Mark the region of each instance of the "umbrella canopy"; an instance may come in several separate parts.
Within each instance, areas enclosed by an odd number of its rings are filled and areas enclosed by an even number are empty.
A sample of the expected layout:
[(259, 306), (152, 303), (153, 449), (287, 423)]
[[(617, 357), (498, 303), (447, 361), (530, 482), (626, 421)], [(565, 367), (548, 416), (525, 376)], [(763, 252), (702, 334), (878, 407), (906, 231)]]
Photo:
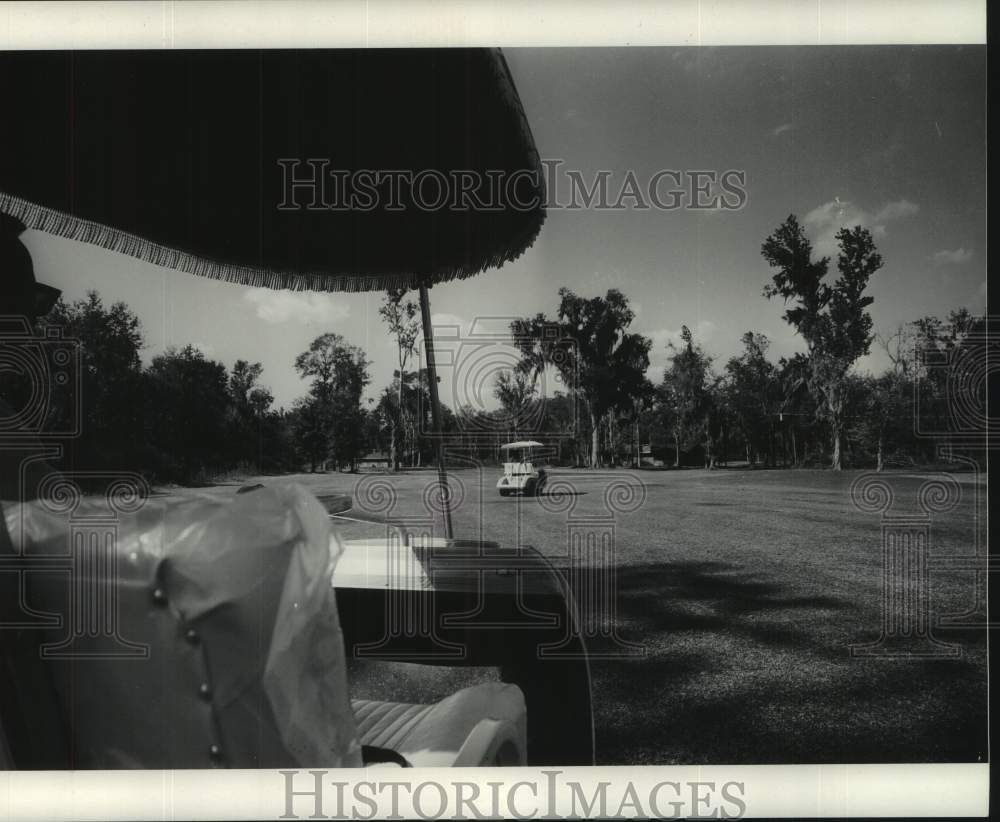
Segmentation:
[(520, 449), (538, 447), (544, 447), (544, 444), (536, 441), (517, 441), (500, 446), (501, 450), (512, 449)]
[(473, 275), (516, 258), (532, 243), (544, 219), (544, 190), (538, 155), (505, 60), (497, 49), (349, 50), (9, 52), (0, 54), (0, 89), (5, 125), (0, 131), (0, 210), (19, 216), (28, 227), (103, 246), (155, 264), (248, 285), (330, 291), (360, 291), (424, 285)]
[[(544, 190), (538, 155), (503, 55), (493, 50), (311, 51), (216, 51), (0, 53), (0, 212), (17, 216), (29, 227), (103, 247), (161, 266), (246, 285), (330, 291), (360, 291), (406, 288), (419, 289), (435, 429), (441, 431), (428, 292), (433, 283), (469, 277), (517, 258), (534, 240), (544, 219)], [(446, 536), (452, 536), (442, 441), (438, 436), (438, 463)], [(302, 722), (282, 725), (298, 734)]]
[(247, 285), (329, 292), (419, 288), (447, 536), (452, 535), (427, 290), (432, 283), (471, 276), (517, 258), (534, 240), (544, 219), (544, 187), (538, 154), (506, 62), (498, 49), (330, 50), (40, 52), (0, 53), (0, 92), (6, 126), (0, 130), (0, 211), (15, 215), (31, 228), (98, 245), (162, 266)]

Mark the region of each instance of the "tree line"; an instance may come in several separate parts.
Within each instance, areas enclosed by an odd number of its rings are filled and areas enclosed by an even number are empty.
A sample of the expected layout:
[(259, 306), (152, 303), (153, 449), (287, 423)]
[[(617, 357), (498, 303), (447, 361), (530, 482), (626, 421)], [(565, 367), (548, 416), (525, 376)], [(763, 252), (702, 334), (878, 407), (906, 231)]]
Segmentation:
[[(711, 469), (735, 460), (754, 466), (780, 467), (826, 465), (838, 470), (847, 465), (876, 467), (928, 463), (939, 459), (938, 447), (952, 428), (949, 368), (981, 322), (961, 307), (942, 319), (928, 315), (883, 334), (875, 334), (869, 309), (874, 299), (865, 292), (871, 279), (884, 265), (869, 231), (860, 225), (837, 232), (836, 277), (829, 278), (831, 259), (816, 256), (796, 216), (791, 215), (762, 243), (761, 254), (773, 271), (762, 296), (784, 301), (784, 319), (804, 342), (806, 351), (773, 362), (768, 355), (770, 339), (751, 329), (742, 335), (743, 350), (719, 367), (685, 325), (678, 341), (668, 343), (669, 363), (656, 384), (647, 378), (652, 340), (629, 330), (634, 317), (624, 294), (612, 288), (604, 297), (583, 298), (564, 288), (554, 317), (541, 314), (511, 323), (511, 334), (522, 355), (518, 367), (497, 380), (496, 395), (508, 419), (516, 419), (525, 402), (533, 401), (537, 375), (548, 367), (557, 371), (584, 408), (582, 431), (569, 445), (576, 465), (600, 466), (658, 461), (675, 467), (694, 463)], [(891, 364), (879, 375), (857, 373), (853, 367), (877, 340)], [(538, 430), (559, 431), (556, 421)]]
[[(724, 362), (716, 361), (686, 325), (668, 346), (667, 368), (648, 379), (652, 340), (630, 329), (635, 316), (625, 295), (615, 288), (591, 298), (560, 288), (556, 312), (517, 319), (509, 327), (519, 363), (496, 374), (493, 390), (498, 409), (443, 408), (443, 424), (453, 453), (478, 461), (499, 461), (499, 444), (527, 436), (543, 437), (557, 463), (581, 466), (661, 464), (715, 467), (735, 462), (764, 467), (914, 465), (938, 458), (934, 437), (917, 436), (917, 415), (923, 431), (947, 433), (950, 423), (948, 368), (981, 322), (960, 308), (943, 318), (927, 316), (880, 334), (873, 329), (867, 286), (884, 263), (867, 228), (841, 229), (833, 278), (830, 258), (817, 258), (794, 214), (764, 240), (760, 251), (773, 273), (761, 296), (784, 301), (784, 319), (803, 340), (805, 351), (773, 361), (768, 337), (751, 329), (742, 334), (742, 350)], [(379, 313), (396, 346), (393, 378), (378, 396), (365, 400), (371, 364), (366, 353), (336, 333), (321, 334), (290, 364), (309, 386), (290, 408), (276, 407), (259, 362), (239, 358), (230, 369), (191, 345), (165, 350), (143, 366), (140, 355), (145, 344), (141, 323), (123, 302), (106, 305), (96, 291), (73, 303), (61, 301), (42, 322), (61, 327), (64, 336), (79, 341), (81, 378), (51, 388), (48, 428), (73, 431), (71, 416), (78, 415), (82, 435), (63, 440), (67, 465), (93, 470), (140, 470), (158, 481), (195, 482), (236, 470), (243, 473), (355, 468), (363, 455), (378, 451), (392, 470), (424, 466), (433, 460), (428, 373), (415, 365), (420, 312), (405, 290), (385, 293)], [(878, 344), (891, 365), (878, 375), (856, 373), (855, 363)], [(563, 389), (545, 396), (539, 389), (546, 374), (558, 374)]]

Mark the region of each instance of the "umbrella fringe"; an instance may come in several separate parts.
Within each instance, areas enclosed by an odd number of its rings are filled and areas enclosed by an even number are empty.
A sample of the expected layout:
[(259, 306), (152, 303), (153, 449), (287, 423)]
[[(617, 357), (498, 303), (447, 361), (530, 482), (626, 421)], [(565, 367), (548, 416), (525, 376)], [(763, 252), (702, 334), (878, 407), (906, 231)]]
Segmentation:
[(530, 224), (503, 249), (491, 255), (478, 267), (461, 265), (443, 266), (429, 273), (403, 272), (398, 273), (338, 274), (310, 271), (282, 271), (213, 260), (151, 241), (130, 233), (30, 202), (0, 191), (0, 211), (20, 218), (27, 228), (101, 247), (107, 250), (127, 255), (146, 263), (207, 278), (253, 287), (299, 291), (358, 292), (404, 288), (415, 289), (423, 282), (435, 283), (472, 277), (490, 268), (497, 268), (516, 259), (533, 244), (545, 219), (545, 210), (539, 210), (536, 223)]
[(251, 251), (243, 261), (225, 260), (225, 254), (210, 250), (210, 257), (178, 247), (186, 241), (166, 236), (164, 244), (101, 221), (95, 221), (43, 205), (30, 198), (0, 191), (0, 210), (18, 216), (28, 228), (95, 245), (161, 267), (173, 269), (208, 278), (261, 288), (355, 292), (432, 285), (439, 282), (468, 278), (516, 259), (534, 242), (545, 219), (545, 180), (540, 158), (521, 100), (503, 52), (499, 49), (475, 49), (469, 55), (492, 82), (485, 83), (493, 103), (506, 111), (510, 126), (507, 139), (518, 147), (519, 162), (535, 175), (538, 205), (529, 212), (483, 228), (483, 241), (462, 253), (463, 237), (450, 237), (450, 245), (439, 251), (440, 265), (424, 259), (413, 259), (411, 270), (382, 269), (380, 264), (347, 271), (351, 257), (312, 268), (298, 269), (282, 265), (278, 258), (271, 261), (276, 268), (245, 262), (253, 257)]

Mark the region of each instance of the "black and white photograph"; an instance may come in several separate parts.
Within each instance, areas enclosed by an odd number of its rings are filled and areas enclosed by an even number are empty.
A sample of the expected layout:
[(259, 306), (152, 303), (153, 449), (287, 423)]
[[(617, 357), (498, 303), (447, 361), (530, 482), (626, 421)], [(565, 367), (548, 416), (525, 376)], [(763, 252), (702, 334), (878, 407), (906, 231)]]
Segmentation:
[[(987, 302), (987, 65), (984, 3), (961, 2), (954, 18), (982, 26), (900, 40), (781, 37), (781, 11), (758, 3), (750, 17), (774, 16), (775, 44), (694, 35), (676, 21), (669, 42), (475, 38), (468, 23), (438, 37), (384, 13), (355, 44), (354, 4), (227, 4), (228, 42), (217, 4), (124, 3), (106, 14), (163, 21), (162, 46), (96, 35), (91, 45), (50, 34), (0, 39), (0, 148), (0, 770), (116, 780), (171, 770), (223, 804), (227, 770), (260, 774), (228, 818), (740, 818), (779, 814), (743, 766), (802, 766), (800, 816), (876, 815), (875, 805), (852, 805), (849, 781), (883, 778), (911, 815), (941, 812), (950, 779), (958, 808), (986, 808), (989, 735), (988, 479), (998, 339)], [(70, 805), (58, 783), (33, 795), (61, 802), (59, 818), (135, 818), (139, 805)], [(10, 31), (42, 31), (58, 4), (1, 4)], [(14, 780), (1, 818), (46, 818), (46, 799), (19, 802)], [(157, 793), (151, 815), (201, 813), (195, 793), (169, 812)], [(275, 42), (244, 39), (258, 10)], [(943, 4), (916, 6), (938, 21)]]

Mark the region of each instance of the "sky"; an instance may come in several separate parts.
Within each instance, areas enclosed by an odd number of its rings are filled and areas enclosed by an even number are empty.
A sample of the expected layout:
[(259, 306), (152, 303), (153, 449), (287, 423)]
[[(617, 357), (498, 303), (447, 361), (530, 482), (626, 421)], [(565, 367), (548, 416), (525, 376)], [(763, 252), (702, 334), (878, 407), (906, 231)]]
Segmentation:
[[(782, 318), (783, 306), (761, 296), (771, 273), (759, 252), (762, 241), (790, 214), (798, 215), (819, 254), (836, 255), (833, 235), (841, 225), (868, 227), (885, 262), (870, 284), (875, 331), (890, 334), (900, 323), (963, 306), (979, 313), (986, 311), (986, 52), (983, 46), (851, 47), (781, 47), (504, 49), (541, 157), (590, 178), (606, 170), (610, 192), (617, 193), (630, 171), (643, 187), (659, 170), (745, 171), (746, 204), (737, 210), (551, 208), (537, 241), (517, 261), (465, 281), (442, 284), (431, 290), (432, 309), (443, 354), (442, 401), (492, 405), (487, 364), (508, 363), (512, 353), (496, 335), (512, 317), (555, 312), (560, 286), (591, 297), (616, 287), (628, 296), (636, 316), (631, 329), (653, 338), (649, 377), (658, 381), (669, 356), (667, 346), (686, 324), (720, 368), (740, 349), (740, 336), (751, 328), (770, 337), (773, 360), (804, 348)], [(25, 234), (39, 280), (60, 287), (70, 301), (95, 288), (107, 302), (122, 300), (140, 317), (145, 337), (144, 362), (169, 347), (191, 343), (230, 368), (237, 358), (259, 361), (277, 404), (287, 407), (308, 389), (291, 364), (315, 337), (332, 330), (364, 349), (372, 362), (369, 395), (376, 397), (392, 377), (396, 349), (377, 313), (381, 295), (267, 291), (193, 277), (79, 243), (33, 231)], [(877, 344), (857, 368), (878, 371), (887, 361)]]

